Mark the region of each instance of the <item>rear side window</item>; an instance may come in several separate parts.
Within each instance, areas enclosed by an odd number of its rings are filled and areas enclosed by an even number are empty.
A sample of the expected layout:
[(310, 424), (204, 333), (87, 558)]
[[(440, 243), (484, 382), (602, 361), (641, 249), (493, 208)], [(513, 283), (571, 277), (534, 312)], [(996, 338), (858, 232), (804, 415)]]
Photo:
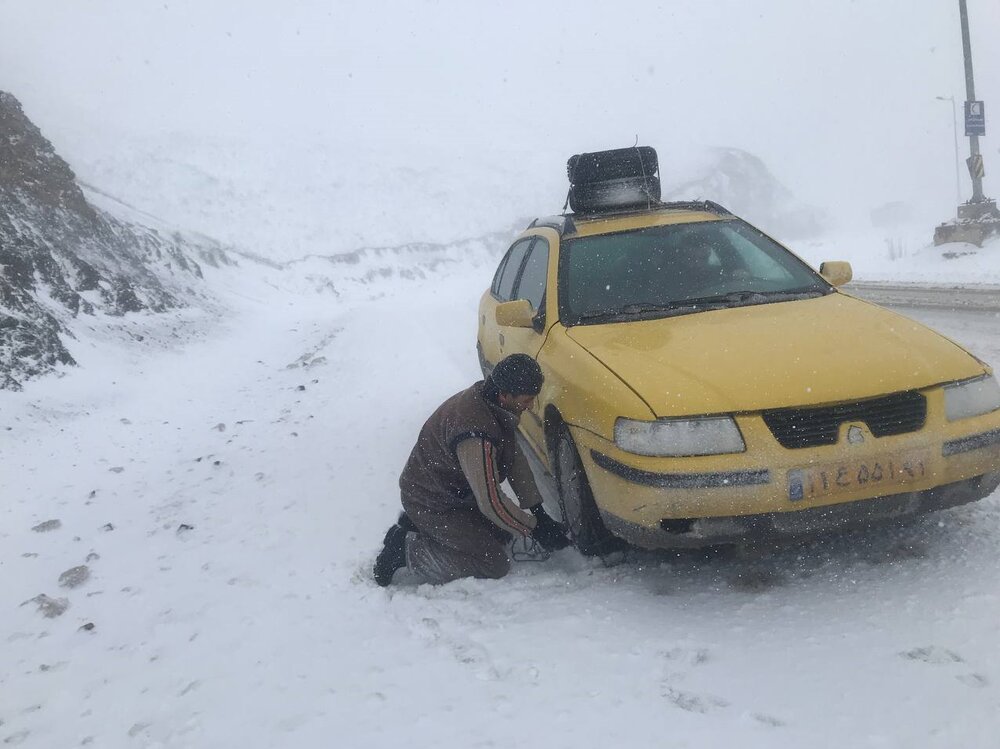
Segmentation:
[(527, 238), (514, 244), (508, 253), (506, 261), (501, 269), (494, 293), (503, 302), (511, 300), (515, 282), (518, 276), (525, 254), (534, 238)]
[(501, 278), (505, 267), (513, 248), (510, 248), (501, 260), (491, 285), (491, 291), (494, 296), (497, 296)]
[(548, 241), (539, 237), (533, 247), (525, 263), (517, 289), (516, 298), (528, 300), (533, 310), (539, 310), (546, 287), (549, 250)]

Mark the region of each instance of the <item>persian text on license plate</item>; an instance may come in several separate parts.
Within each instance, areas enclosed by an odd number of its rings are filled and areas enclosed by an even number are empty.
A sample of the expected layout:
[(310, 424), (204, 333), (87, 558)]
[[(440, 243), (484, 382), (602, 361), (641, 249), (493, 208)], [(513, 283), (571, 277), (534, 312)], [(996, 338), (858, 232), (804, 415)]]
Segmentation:
[(915, 451), (909, 453), (870, 459), (806, 467), (790, 470), (788, 474), (788, 499), (793, 502), (824, 497), (835, 494), (851, 492), (862, 488), (869, 489), (876, 493), (885, 488), (900, 486), (919, 481), (928, 476), (930, 451)]

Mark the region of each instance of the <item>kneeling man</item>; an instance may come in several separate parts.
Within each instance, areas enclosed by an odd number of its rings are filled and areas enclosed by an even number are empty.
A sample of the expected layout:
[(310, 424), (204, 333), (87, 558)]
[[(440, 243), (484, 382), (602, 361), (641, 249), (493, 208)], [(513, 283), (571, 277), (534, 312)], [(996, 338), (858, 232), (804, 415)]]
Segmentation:
[[(374, 566), (374, 577), (379, 586), (389, 586), (396, 571), (405, 566), (425, 583), (445, 583), (462, 577), (501, 578), (510, 570), (507, 545), (514, 534), (532, 537), (549, 551), (564, 548), (569, 542), (558, 523), (544, 512), (541, 496), (515, 435), (520, 414), (530, 407), (544, 380), (536, 360), (524, 354), (514, 354), (500, 361), (488, 377), (447, 399), (426, 421), (399, 480), (403, 510), (396, 524), (389, 528)], [(510, 499), (499, 487), (504, 480), (509, 480), (520, 502)]]

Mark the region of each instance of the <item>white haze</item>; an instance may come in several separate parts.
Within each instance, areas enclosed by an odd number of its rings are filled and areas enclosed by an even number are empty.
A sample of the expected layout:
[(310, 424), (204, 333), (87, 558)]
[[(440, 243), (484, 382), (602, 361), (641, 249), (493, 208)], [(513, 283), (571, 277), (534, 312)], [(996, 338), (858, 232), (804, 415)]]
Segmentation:
[[(929, 227), (953, 214), (955, 202), (951, 104), (935, 96), (965, 99), (957, 2), (886, 0), (879, 2), (636, 2), (616, 9), (597, 3), (290, 3), (0, 0), (0, 86), (21, 98), (26, 110), (75, 167), (113, 157), (123, 141), (246, 143), (236, 158), (247, 170), (261, 171), (254, 156), (280, 166), (288, 154), (299, 152), (299, 163), (317, 149), (332, 155), (330, 169), (354, 201), (348, 208), (374, 228), (384, 211), (374, 187), (384, 179), (360, 171), (411, 167), (424, 176), (428, 164), (454, 161), (439, 171), (441, 184), (416, 182), (424, 200), (429, 189), (443, 225), (450, 206), (481, 214), (501, 230), (527, 213), (559, 210), (564, 193), (563, 164), (569, 153), (631, 144), (636, 137), (666, 154), (706, 146), (735, 146), (756, 154), (799, 199), (822, 207), (842, 225), (866, 220), (870, 209), (891, 201), (910, 203)], [(1000, 54), (992, 40), (1000, 28), (1000, 6), (986, 0), (970, 0), (978, 98), (986, 100), (988, 117), (1000, 101)], [(285, 181), (308, 193), (327, 173), (323, 168), (303, 170), (290, 155)], [(996, 194), (1000, 152), (988, 136), (984, 141), (987, 194)], [(367, 244), (382, 239), (378, 231), (356, 230), (340, 243)], [(482, 178), (478, 172), (503, 164), (503, 175)], [(337, 168), (341, 154), (366, 154)], [(963, 172), (963, 198), (969, 198), (968, 173)], [(663, 158), (661, 169), (669, 179), (671, 162)], [(478, 202), (468, 203), (468, 193), (479, 193)]]
[[(430, 252), (415, 246), (273, 265), (205, 266), (205, 287), (218, 301), (156, 315), (78, 316), (65, 340), (79, 366), (0, 395), (0, 745), (24, 749), (258, 747), (689, 746), (983, 749), (996, 746), (1000, 722), (1000, 598), (997, 594), (998, 496), (914, 522), (777, 549), (670, 555), (637, 554), (630, 563), (609, 567), (566, 548), (544, 564), (517, 563), (508, 579), (377, 589), (369, 571), (386, 527), (398, 513), (398, 472), (426, 415), (446, 396), (480, 376), (474, 350), (476, 303), (515, 224), (530, 213), (558, 210), (565, 195), (565, 158), (571, 153), (641, 141), (659, 147), (666, 178), (695, 160), (691, 144), (739, 147), (760, 157), (800, 202), (819, 206), (843, 225), (794, 247), (812, 261), (844, 257), (868, 280), (1000, 283), (1000, 242), (950, 260), (926, 244), (932, 226), (955, 210), (951, 107), (934, 96), (963, 94), (957, 1), (757, 0), (629, 4), (625, 10), (580, 3), (259, 3), (224, 0), (0, 0), (0, 80), (83, 178), (88, 199), (126, 218), (199, 231), (284, 258), (385, 244), (481, 237)], [(1000, 359), (1000, 336), (994, 315), (923, 310), (923, 318), (994, 366)], [(997, 0), (970, 0), (980, 95), (997, 112)], [(885, 241), (868, 222), (868, 210), (889, 201), (911, 203), (923, 223)], [(986, 139), (988, 191), (1000, 188), (997, 140)]]

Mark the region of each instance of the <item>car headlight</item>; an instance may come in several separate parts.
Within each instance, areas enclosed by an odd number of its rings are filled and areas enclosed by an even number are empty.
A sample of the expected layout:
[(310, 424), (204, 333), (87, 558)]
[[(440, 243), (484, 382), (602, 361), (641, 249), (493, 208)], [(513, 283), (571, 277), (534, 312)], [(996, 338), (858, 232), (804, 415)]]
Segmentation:
[(949, 421), (953, 421), (989, 413), (1000, 408), (1000, 386), (993, 375), (985, 375), (976, 378), (950, 384), (944, 387), (946, 417)]
[(616, 419), (614, 433), (615, 444), (622, 450), (639, 455), (658, 457), (675, 457), (745, 452), (745, 443), (733, 418), (729, 416), (679, 419), (662, 419), (654, 421), (641, 421), (623, 418)]

